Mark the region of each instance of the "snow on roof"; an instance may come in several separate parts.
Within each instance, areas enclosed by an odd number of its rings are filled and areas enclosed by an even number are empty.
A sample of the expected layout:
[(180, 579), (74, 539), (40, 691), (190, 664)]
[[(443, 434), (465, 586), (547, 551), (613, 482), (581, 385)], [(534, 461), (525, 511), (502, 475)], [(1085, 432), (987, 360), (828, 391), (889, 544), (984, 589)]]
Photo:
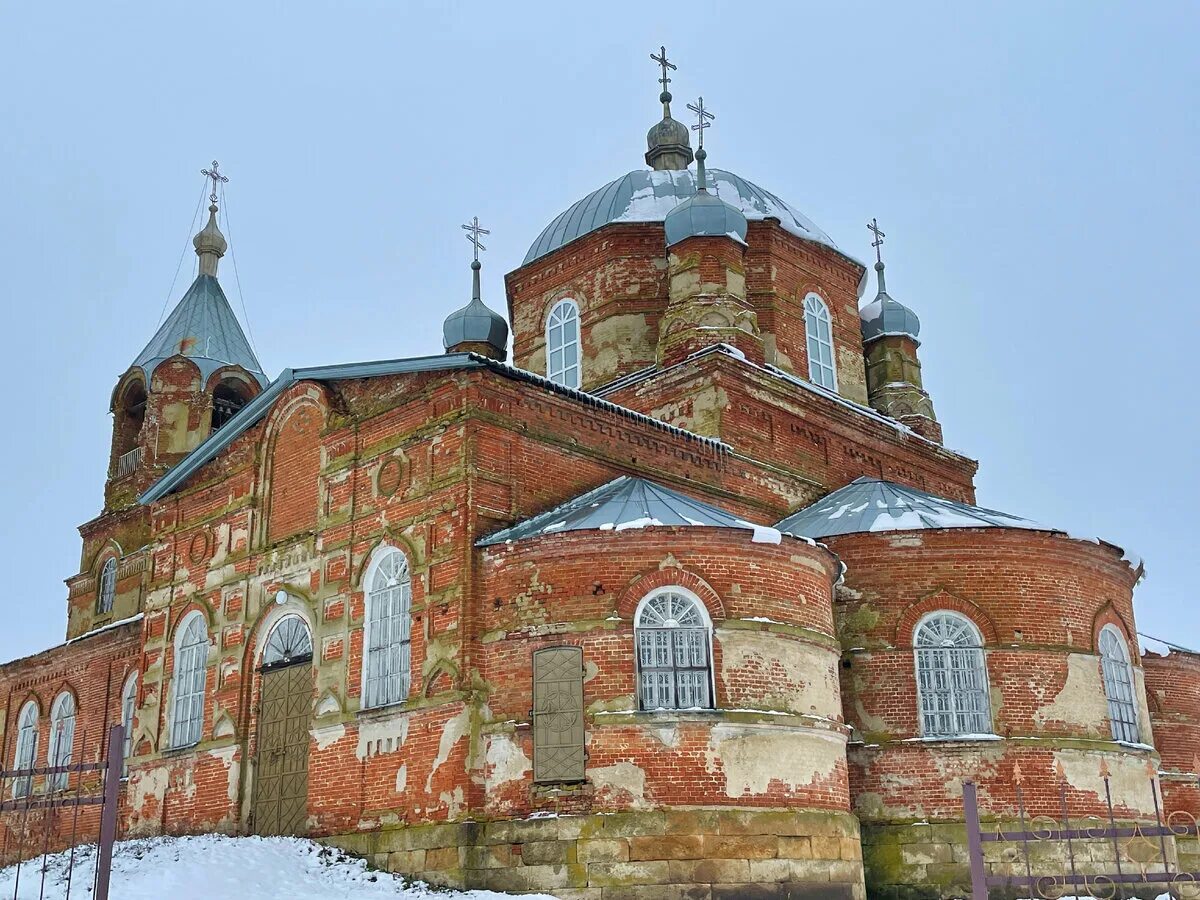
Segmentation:
[[(481, 890), (434, 892), (419, 882), (410, 882), (388, 873), (369, 870), (364, 861), (310, 840), (295, 838), (231, 837), (213, 834), (189, 837), (141, 839), (116, 843), (113, 857), (111, 895), (122, 900), (207, 900), (232, 896), (242, 900), (344, 900), (350, 896), (358, 900), (498, 900), (512, 895)], [(71, 851), (46, 856), (44, 900), (65, 900), (73, 856), (72, 895), (87, 896), (94, 878), (95, 844), (84, 844)], [(21, 897), (36, 897), (41, 883), (41, 857), (21, 866)], [(13, 897), (18, 868), (13, 866), (0, 870), (0, 896)], [(547, 895), (532, 895), (525, 900), (554, 900)]]
[(1042, 531), (1059, 531), (1027, 519), (941, 497), (913, 488), (877, 479), (861, 477), (779, 522), (776, 527), (787, 533), (818, 539), (825, 537), (852, 533), (953, 528), (1003, 527)]
[(489, 546), (566, 532), (587, 530), (620, 531), (656, 526), (717, 527), (751, 531), (753, 542), (779, 544), (782, 536), (777, 529), (751, 523), (708, 503), (694, 499), (671, 489), (637, 477), (621, 476), (616, 479), (547, 511), (479, 540), (476, 546)]

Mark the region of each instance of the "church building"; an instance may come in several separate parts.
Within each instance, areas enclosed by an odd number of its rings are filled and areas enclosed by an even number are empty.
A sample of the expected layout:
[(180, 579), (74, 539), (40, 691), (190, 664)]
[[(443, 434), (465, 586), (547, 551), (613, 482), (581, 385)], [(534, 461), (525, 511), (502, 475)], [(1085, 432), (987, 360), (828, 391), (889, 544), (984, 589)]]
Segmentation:
[[(921, 373), (919, 297), (902, 304), (886, 287), (881, 231), (873, 219), (874, 271), (779, 196), (736, 173), (707, 165), (703, 99), (691, 128), (674, 118), (664, 49), (660, 119), (649, 130), (643, 165), (609, 180), (550, 220), (506, 279), (504, 301), (480, 296), (480, 223), (463, 226), (475, 246), (470, 298), (448, 298), (441, 345), (426, 356), (264, 372), (222, 289), (218, 165), (207, 223), (194, 239), (199, 275), (110, 392), (113, 430), (103, 509), (83, 526), (79, 571), (68, 577), (66, 643), (0, 666), (0, 770), (96, 761), (109, 725), (126, 726), (122, 836), (207, 832), (306, 835), (361, 853), (378, 866), (440, 885), (551, 894), (564, 900), (957, 897), (969, 881), (962, 781), (973, 780), (988, 815), (1016, 818), (1014, 786), (1025, 779), (1028, 814), (1055, 814), (1063, 784), (1080, 815), (1105, 815), (1106, 784), (1121, 822), (1155, 822), (1146, 773), (1161, 773), (1163, 813), (1200, 814), (1194, 749), (1200, 736), (1200, 657), (1139, 653), (1133, 598), (1144, 567), (1120, 546), (977, 505), (974, 460), (948, 447)], [(62, 774), (0, 781), (5, 801), (62, 790)], [(1177, 860), (1200, 856), (1192, 837), (1167, 848)], [(0, 837), (21, 824), (0, 814)]]

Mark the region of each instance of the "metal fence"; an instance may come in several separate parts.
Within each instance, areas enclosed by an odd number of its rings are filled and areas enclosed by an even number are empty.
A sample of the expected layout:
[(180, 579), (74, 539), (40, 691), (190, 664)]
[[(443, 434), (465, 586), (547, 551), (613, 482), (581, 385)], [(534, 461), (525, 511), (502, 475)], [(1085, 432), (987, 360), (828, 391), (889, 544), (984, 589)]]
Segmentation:
[[(971, 882), (971, 900), (987, 900), (991, 897), (1022, 897), (1054, 900), (1079, 896), (1110, 900), (1165, 894), (1185, 900), (1200, 898), (1200, 872), (1181, 871), (1176, 862), (1175, 839), (1198, 836), (1197, 819), (1183, 811), (1163, 815), (1161, 785), (1154, 771), (1147, 771), (1147, 798), (1153, 801), (1155, 824), (1119, 821), (1114, 812), (1111, 777), (1103, 763), (1099, 772), (1104, 784), (1105, 816), (1079, 815), (1071, 810), (1068, 786), (1060, 769), (1057, 781), (1058, 814), (1028, 816), (1020, 771), (1015, 772), (1017, 813), (1016, 829), (1009, 830), (998, 820), (987, 827), (981, 826), (977, 787), (973, 782), (963, 782), (963, 793)], [(1004, 845), (999, 853), (993, 852), (990, 867), (984, 853), (987, 844)]]
[[(69, 848), (65, 877), (65, 897), (69, 900), (72, 888), (97, 900), (109, 900), (113, 847), (116, 839), (124, 752), (124, 728), (117, 724), (109, 731), (101, 762), (0, 771), (0, 867), (15, 864), (12, 900), (19, 898), (22, 880), (39, 879), (38, 900), (46, 896), (49, 854), (63, 846)], [(88, 807), (99, 807), (99, 819), (95, 842), (95, 864), (89, 882), (73, 884), (75, 869), (91, 853), (81, 852), (81, 847), (91, 843), (81, 841), (81, 812)], [(51, 779), (57, 776), (67, 782), (63, 789), (50, 791)], [(80, 750), (80, 758), (86, 758), (88, 746), (85, 733)], [(36, 778), (42, 778), (47, 789), (38, 794)], [(17, 784), (28, 785), (28, 790), (12, 790)]]

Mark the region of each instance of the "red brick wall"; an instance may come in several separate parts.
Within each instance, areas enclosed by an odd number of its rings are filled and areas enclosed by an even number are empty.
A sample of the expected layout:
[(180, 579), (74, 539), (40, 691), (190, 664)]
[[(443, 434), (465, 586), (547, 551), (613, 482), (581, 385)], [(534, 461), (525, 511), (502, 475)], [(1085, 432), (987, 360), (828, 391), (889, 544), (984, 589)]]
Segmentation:
[(1163, 783), (1164, 804), (1168, 813), (1178, 811), (1200, 818), (1200, 657), (1173, 650), (1165, 656), (1148, 651), (1142, 658), (1150, 716), (1153, 725), (1154, 743), (1161, 756), (1161, 767), (1166, 776)]
[(324, 416), (316, 403), (301, 402), (279, 422), (271, 452), (269, 542), (273, 543), (297, 533), (315, 528), (317, 516), (318, 482), (321, 454), (319, 438)]

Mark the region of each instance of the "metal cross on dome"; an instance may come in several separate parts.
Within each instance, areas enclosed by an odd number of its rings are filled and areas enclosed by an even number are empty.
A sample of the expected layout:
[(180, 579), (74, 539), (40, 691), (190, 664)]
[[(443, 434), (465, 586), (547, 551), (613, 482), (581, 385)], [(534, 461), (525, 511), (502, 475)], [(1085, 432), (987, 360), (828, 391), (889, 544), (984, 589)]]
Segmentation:
[(881, 262), (881, 246), (886, 235), (878, 226), (877, 219), (873, 217), (870, 223), (867, 224), (867, 228), (874, 234), (875, 240), (871, 243), (877, 252), (877, 262)]
[(201, 170), (203, 175), (212, 180), (212, 192), (210, 195), (211, 202), (216, 203), (218, 199), (217, 194), (218, 182), (223, 183), (229, 183), (229, 178), (218, 172), (219, 162), (213, 159), (211, 170), (205, 168)]
[(489, 235), (490, 231), (480, 226), (477, 216), (472, 219), (470, 223), (461, 225), (461, 228), (469, 232), (465, 237), (473, 244), (474, 252), (474, 261), (479, 261), (479, 251), (488, 249), (480, 242), (480, 235)]
[(704, 140), (704, 130), (711, 126), (711, 122), (715, 119), (715, 115), (705, 109), (702, 95), (698, 100), (696, 104), (689, 103), (686, 107), (697, 115), (697, 123), (692, 125), (691, 128), (699, 133), (699, 148), (702, 149)]
[(659, 64), (662, 70), (662, 74), (659, 80), (662, 85), (664, 93), (668, 89), (667, 87), (671, 80), (667, 75), (668, 70), (677, 70), (676, 66), (668, 61), (665, 46), (660, 46), (660, 55), (650, 54), (650, 58), (654, 61)]

